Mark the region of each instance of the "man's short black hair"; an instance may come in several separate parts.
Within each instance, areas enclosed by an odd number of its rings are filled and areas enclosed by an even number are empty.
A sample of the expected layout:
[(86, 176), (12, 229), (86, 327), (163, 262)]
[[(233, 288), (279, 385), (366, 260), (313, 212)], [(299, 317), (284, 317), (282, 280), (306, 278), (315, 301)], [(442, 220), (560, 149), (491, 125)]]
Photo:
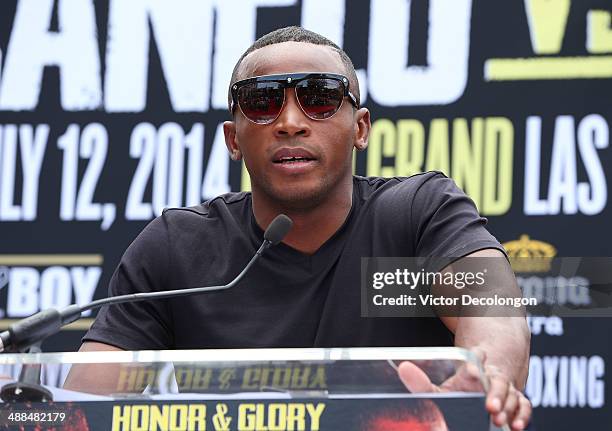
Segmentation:
[(237, 62), (233, 70), (229, 86), (230, 90), (228, 94), (228, 105), (231, 105), (231, 87), (238, 79), (238, 70), (244, 58), (255, 50), (271, 45), (286, 42), (303, 42), (318, 45), (328, 46), (338, 53), (345, 68), (351, 91), (355, 96), (359, 107), (360, 95), (359, 86), (353, 63), (344, 50), (327, 38), (316, 33), (298, 26), (290, 26), (275, 30), (263, 36), (254, 42), (242, 55)]

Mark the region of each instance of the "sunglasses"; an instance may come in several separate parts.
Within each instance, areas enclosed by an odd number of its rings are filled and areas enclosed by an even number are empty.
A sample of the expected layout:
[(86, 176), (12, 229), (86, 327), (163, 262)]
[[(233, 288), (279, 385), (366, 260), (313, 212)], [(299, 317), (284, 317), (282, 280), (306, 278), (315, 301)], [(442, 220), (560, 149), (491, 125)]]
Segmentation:
[(237, 105), (248, 120), (254, 123), (263, 125), (273, 123), (281, 113), (286, 100), (285, 93), (286, 88), (294, 88), (296, 99), (301, 109), (306, 116), (314, 120), (322, 120), (332, 117), (341, 107), (346, 96), (355, 108), (359, 108), (356, 98), (349, 90), (349, 80), (344, 76), (339, 74), (325, 73), (294, 73), (288, 74), (269, 75), (254, 77), (236, 82), (231, 88), (232, 101), (230, 107), (232, 115)]

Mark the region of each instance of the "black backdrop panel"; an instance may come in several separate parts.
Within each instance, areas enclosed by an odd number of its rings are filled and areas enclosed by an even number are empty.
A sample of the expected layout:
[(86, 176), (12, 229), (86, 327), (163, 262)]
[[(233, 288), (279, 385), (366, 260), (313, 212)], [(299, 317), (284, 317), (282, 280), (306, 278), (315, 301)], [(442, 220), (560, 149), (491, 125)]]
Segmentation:
[[(612, 79), (612, 8), (608, 0), (496, 2), (480, 0), (370, 0), (266, 0), (242, 2), (189, 1), (156, 2), (20, 0), (0, 4), (0, 317), (2, 326), (42, 309), (106, 296), (106, 285), (123, 251), (143, 227), (166, 206), (191, 205), (221, 193), (249, 187), (240, 165), (228, 161), (220, 124), (229, 118), (226, 109), (227, 82), (236, 59), (257, 37), (284, 25), (302, 25), (332, 38), (352, 56), (360, 79), (362, 99), (372, 113), (373, 125), (369, 150), (356, 156), (356, 173), (363, 175), (406, 175), (429, 169), (441, 169), (456, 180), (489, 219), (490, 229), (502, 243), (522, 239), (525, 249), (538, 252), (538, 240), (554, 246), (557, 256), (608, 256), (612, 254), (609, 195), (611, 169), (610, 138)], [(535, 421), (544, 429), (572, 429), (584, 423), (591, 429), (605, 429), (612, 420), (606, 401), (611, 397), (608, 367), (612, 360), (609, 319), (551, 318), (531, 318), (533, 342), (528, 392), (536, 408)], [(76, 350), (84, 326), (76, 326), (46, 341), (45, 350)]]

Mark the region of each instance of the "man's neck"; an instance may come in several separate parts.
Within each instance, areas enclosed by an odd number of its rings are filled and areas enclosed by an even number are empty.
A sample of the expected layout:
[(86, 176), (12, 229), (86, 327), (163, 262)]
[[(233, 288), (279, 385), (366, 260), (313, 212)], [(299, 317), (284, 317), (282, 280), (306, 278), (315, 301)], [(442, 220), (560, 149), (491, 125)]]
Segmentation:
[(261, 197), (253, 190), (253, 211), (257, 224), (264, 230), (277, 215), (283, 213), (293, 220), (293, 227), (282, 242), (305, 254), (313, 254), (330, 238), (334, 235), (343, 224), (348, 216), (352, 203), (352, 190), (353, 184), (351, 180), (349, 189), (345, 188), (337, 193), (329, 196), (324, 202), (309, 210), (292, 210), (271, 203)]

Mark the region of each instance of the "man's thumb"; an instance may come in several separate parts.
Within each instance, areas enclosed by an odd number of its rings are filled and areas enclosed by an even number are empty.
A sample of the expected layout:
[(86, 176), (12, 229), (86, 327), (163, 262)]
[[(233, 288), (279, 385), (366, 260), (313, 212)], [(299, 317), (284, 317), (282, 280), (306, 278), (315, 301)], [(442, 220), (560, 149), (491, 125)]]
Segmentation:
[(411, 393), (438, 392), (439, 390), (437, 386), (433, 384), (425, 372), (415, 364), (409, 361), (404, 361), (398, 365), (398, 374), (402, 382)]

